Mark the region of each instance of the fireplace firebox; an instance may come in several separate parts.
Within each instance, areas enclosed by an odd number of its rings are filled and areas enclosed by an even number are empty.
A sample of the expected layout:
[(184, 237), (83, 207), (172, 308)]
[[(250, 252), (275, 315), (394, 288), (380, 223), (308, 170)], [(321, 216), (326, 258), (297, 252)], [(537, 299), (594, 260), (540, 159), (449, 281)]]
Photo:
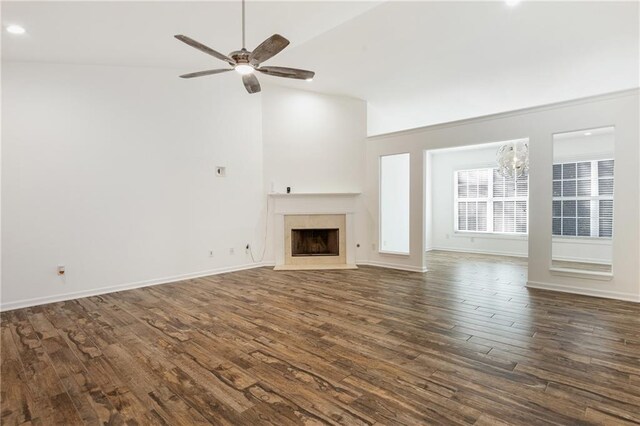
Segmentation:
[(308, 256), (339, 256), (339, 228), (320, 228), (318, 229), (291, 229), (291, 254), (293, 257)]

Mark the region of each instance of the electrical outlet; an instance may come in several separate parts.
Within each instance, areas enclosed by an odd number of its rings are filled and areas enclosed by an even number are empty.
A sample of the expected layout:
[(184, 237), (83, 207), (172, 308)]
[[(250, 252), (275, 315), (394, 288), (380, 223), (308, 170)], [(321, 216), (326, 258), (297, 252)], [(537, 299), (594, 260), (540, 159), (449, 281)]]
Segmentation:
[(236, 254), (235, 253), (235, 252), (234, 248), (230, 248), (229, 250), (229, 254), (232, 255)]
[(216, 166), (215, 172), (217, 177), (225, 177), (226, 175), (226, 167), (220, 166)]
[(214, 257), (214, 252), (213, 250), (209, 250), (209, 257)]
[(61, 276), (65, 275), (66, 271), (65, 265), (58, 265), (57, 268), (57, 273), (60, 277)]
[(245, 249), (245, 251), (248, 255), (250, 251), (250, 245), (251, 244), (247, 243)]
[(374, 251), (375, 251), (375, 243), (372, 243), (371, 246), (371, 250)]

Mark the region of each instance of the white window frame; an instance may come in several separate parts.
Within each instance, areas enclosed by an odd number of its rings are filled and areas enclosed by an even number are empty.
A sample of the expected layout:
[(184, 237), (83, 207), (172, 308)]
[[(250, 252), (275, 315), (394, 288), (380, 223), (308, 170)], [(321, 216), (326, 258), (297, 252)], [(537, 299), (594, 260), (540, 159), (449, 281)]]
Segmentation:
[[(528, 236), (529, 224), (529, 206), (528, 202), (529, 186), (529, 182), (527, 182), (527, 196), (501, 197), (493, 197), (493, 191), (494, 187), (493, 172), (498, 168), (492, 167), (477, 167), (468, 169), (459, 169), (454, 171), (453, 181), (454, 189), (454, 229), (456, 233), (465, 234), (499, 235), (506, 236)], [(507, 232), (494, 230), (494, 201), (511, 202), (525, 201), (527, 205), (526, 232)], [(458, 207), (458, 202), (487, 202), (487, 231), (469, 230), (459, 230)], [(483, 170), (488, 171), (488, 192), (486, 198), (477, 197), (469, 198), (459, 198), (458, 189), (458, 174), (461, 172), (478, 171)]]

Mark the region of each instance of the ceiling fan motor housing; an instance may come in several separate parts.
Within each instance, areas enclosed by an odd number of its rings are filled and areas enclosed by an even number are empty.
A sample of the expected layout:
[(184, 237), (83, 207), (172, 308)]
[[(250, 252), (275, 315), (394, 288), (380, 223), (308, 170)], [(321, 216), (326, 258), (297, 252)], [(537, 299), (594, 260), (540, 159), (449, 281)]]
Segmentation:
[(243, 48), (242, 49), (238, 51), (234, 51), (229, 54), (229, 58), (230, 57), (234, 60), (236, 64), (250, 64), (250, 60), (249, 59), (251, 52), (246, 50), (247, 49)]

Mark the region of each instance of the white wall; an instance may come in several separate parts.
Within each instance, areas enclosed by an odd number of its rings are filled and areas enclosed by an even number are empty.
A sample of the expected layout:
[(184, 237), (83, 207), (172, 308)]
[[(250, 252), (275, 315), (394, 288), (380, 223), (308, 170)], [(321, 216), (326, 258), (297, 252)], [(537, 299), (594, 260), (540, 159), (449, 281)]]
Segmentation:
[(425, 217), (424, 224), (424, 240), (425, 250), (428, 251), (433, 249), (433, 215), (434, 211), (433, 206), (433, 189), (432, 180), (430, 175), (433, 165), (433, 156), (430, 151), (425, 151), (424, 156), (424, 162), (425, 174), (424, 172), (425, 184), (424, 188), (425, 194), (425, 200), (424, 198), (425, 206), (424, 213)]
[(366, 105), (364, 101), (352, 98), (326, 95), (274, 86), (270, 86), (263, 93), (263, 125), (265, 190), (270, 191), (273, 182), (275, 192), (284, 192), (287, 186), (291, 187), (293, 192), (360, 192), (363, 188), (365, 171), (364, 154), (366, 131)]
[[(363, 192), (365, 179), (366, 105), (364, 101), (352, 98), (326, 95), (274, 86), (270, 86), (262, 94), (263, 108), (264, 180), (265, 192), (270, 192), (272, 183), (274, 192), (284, 193), (287, 186), (291, 187), (293, 192), (303, 193), (308, 192)], [(370, 225), (370, 218), (364, 215), (363, 201), (359, 199), (355, 215), (356, 243), (361, 246), (348, 248), (356, 250), (356, 260), (361, 262), (367, 259), (369, 240), (367, 230)], [(270, 227), (265, 258), (269, 262), (274, 262), (272, 226)], [(274, 209), (270, 209), (271, 225)]]
[[(273, 183), (277, 192), (290, 185), (295, 192), (363, 192), (365, 174), (366, 105), (362, 100), (322, 95), (264, 84), (262, 94), (249, 96), (235, 75), (184, 81), (178, 78), (176, 70), (7, 62), (3, 64), (2, 127), (2, 309), (24, 306), (253, 266), (274, 261), (272, 251), (262, 256), (263, 247), (273, 247), (272, 235), (265, 246), (265, 224), (273, 224), (266, 214), (266, 194)], [(357, 259), (366, 259), (368, 219), (360, 206), (356, 215)], [(215, 166), (226, 166), (228, 175), (221, 179), (214, 174)], [(59, 263), (68, 269), (63, 279), (55, 274)], [(251, 243), (256, 264), (243, 247)]]
[[(419, 270), (425, 267), (424, 251), (425, 247), (425, 198), (423, 188), (425, 184), (424, 150), (474, 145), (497, 141), (530, 138), (530, 214), (528, 251), (529, 255), (528, 286), (640, 301), (640, 224), (639, 220), (640, 200), (640, 173), (637, 166), (640, 161), (639, 126), (640, 122), (639, 90), (633, 90), (525, 110), (434, 126), (369, 138), (367, 146), (367, 208), (374, 221), (370, 229), (373, 241), (377, 240), (378, 212), (378, 180), (377, 165), (379, 156), (403, 152), (411, 152), (411, 254), (405, 257), (393, 257), (378, 253), (371, 253), (370, 261)], [(550, 270), (551, 260), (551, 232), (553, 133), (595, 128), (615, 125), (615, 181), (628, 183), (615, 186), (615, 200), (624, 200), (624, 208), (614, 207), (613, 276), (610, 280), (588, 279), (584, 276), (561, 275)]]
[[(234, 84), (215, 78), (186, 81), (178, 78), (175, 70), (24, 63), (3, 63), (2, 82), (2, 246), (2, 307), (6, 308), (109, 290), (121, 285), (130, 286), (240, 267), (252, 263), (243, 246), (257, 238), (263, 188), (260, 95), (248, 96), (239, 81)], [(216, 178), (214, 166), (227, 166), (227, 178)], [(57, 264), (65, 264), (68, 272), (63, 279), (56, 275)]]

